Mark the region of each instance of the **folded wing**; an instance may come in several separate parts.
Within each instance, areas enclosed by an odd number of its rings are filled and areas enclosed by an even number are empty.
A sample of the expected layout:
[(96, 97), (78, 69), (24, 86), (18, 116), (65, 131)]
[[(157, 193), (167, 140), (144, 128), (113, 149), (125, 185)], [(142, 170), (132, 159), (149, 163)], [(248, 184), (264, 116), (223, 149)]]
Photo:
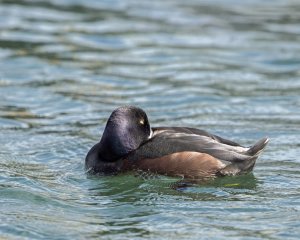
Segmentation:
[(217, 136), (208, 134), (207, 132), (195, 129), (182, 128), (181, 132), (179, 128), (160, 128), (158, 129), (154, 129), (154, 133), (152, 138), (141, 146), (135, 152), (132, 156), (136, 159), (150, 158), (156, 158), (175, 153), (187, 151), (192, 152), (206, 153), (220, 160), (230, 162), (243, 161), (248, 159), (252, 157), (248, 152), (249, 148), (243, 147), (231, 141), (221, 138)]

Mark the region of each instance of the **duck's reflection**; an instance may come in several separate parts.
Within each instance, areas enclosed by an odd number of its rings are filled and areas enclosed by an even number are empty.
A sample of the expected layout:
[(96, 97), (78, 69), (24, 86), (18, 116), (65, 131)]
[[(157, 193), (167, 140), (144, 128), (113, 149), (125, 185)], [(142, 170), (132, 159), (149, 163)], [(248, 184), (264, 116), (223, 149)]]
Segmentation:
[(159, 175), (149, 174), (145, 172), (133, 172), (135, 173), (122, 174), (115, 176), (96, 176), (89, 177), (93, 186), (90, 187), (89, 191), (94, 197), (99, 196), (105, 196), (110, 198), (114, 201), (131, 203), (135, 204), (142, 200), (144, 202), (153, 197), (162, 198), (169, 196), (189, 199), (192, 200), (236, 200), (239, 198), (239, 194), (247, 194), (251, 195), (255, 193), (255, 190), (259, 182), (252, 173), (245, 175), (219, 178), (211, 180), (197, 180), (173, 178)]

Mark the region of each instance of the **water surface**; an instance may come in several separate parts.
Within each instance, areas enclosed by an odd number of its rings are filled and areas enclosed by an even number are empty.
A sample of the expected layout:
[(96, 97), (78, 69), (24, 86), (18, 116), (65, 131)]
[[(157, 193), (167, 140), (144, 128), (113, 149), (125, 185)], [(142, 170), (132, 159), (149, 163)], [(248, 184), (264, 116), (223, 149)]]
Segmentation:
[[(178, 0), (152, 1), (125, 0), (103, 1), (56, 0), (40, 1), (22, 0), (18, 1), (4, 0), (0, 4), (0, 237), (7, 239), (218, 239), (297, 239), (300, 235), (300, 130), (300, 2), (295, 0), (255, 1), (182, 1)], [(84, 158), (88, 150), (100, 137), (107, 118), (113, 109), (124, 104), (136, 105), (145, 109), (153, 126), (189, 126), (205, 129), (249, 146), (264, 135), (271, 138), (270, 144), (258, 162), (253, 175), (220, 179), (215, 182), (177, 188), (173, 186), (178, 179), (164, 177), (148, 178), (131, 173), (111, 177), (89, 178), (84, 172)]]

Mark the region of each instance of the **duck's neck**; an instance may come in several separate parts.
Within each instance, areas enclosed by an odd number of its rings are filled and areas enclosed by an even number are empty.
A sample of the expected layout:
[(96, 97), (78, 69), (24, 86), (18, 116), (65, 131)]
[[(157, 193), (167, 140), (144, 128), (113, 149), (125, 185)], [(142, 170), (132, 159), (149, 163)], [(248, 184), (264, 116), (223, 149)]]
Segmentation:
[(120, 171), (122, 167), (122, 161), (118, 161), (122, 158), (110, 150), (99, 142), (95, 145), (93, 147), (89, 152), (86, 158), (85, 163), (85, 167), (87, 171), (87, 172), (92, 174), (102, 172), (100, 173), (111, 174)]
[(121, 158), (125, 156), (135, 149), (135, 139), (130, 139), (127, 135), (123, 135), (119, 132), (117, 132), (113, 131), (116, 129), (109, 128), (108, 131), (106, 128), (105, 130), (100, 141), (99, 146), (99, 150), (98, 154), (102, 161), (111, 162), (116, 161)]
[(114, 162), (118, 160), (123, 157), (123, 155), (114, 151), (114, 149), (112, 145), (108, 143), (104, 142), (101, 141), (99, 145), (100, 145), (98, 150), (97, 152), (98, 158), (100, 161), (107, 162)]

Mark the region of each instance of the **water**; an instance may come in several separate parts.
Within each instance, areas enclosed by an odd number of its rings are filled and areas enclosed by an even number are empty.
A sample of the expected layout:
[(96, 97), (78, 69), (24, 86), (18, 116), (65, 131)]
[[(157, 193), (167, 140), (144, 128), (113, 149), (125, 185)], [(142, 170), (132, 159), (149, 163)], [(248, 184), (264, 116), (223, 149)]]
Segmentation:
[[(295, 0), (258, 1), (204, 1), (156, 0), (148, 1), (126, 0), (102, 1), (58, 0), (40, 1), (22, 0), (18, 1), (2, 0), (0, 6), (0, 224), (0, 238), (9, 239), (297, 239), (300, 235), (300, 130), (300, 2)], [(100, 137), (107, 118), (115, 107), (126, 104), (137, 105), (145, 109), (153, 126), (189, 126), (205, 129), (247, 145), (264, 136), (272, 138), (270, 144), (258, 162), (253, 175), (220, 179), (214, 182), (189, 186), (176, 187), (176, 179), (164, 177), (147, 178), (131, 173), (112, 177), (88, 178), (84, 172), (84, 157), (88, 150)]]

